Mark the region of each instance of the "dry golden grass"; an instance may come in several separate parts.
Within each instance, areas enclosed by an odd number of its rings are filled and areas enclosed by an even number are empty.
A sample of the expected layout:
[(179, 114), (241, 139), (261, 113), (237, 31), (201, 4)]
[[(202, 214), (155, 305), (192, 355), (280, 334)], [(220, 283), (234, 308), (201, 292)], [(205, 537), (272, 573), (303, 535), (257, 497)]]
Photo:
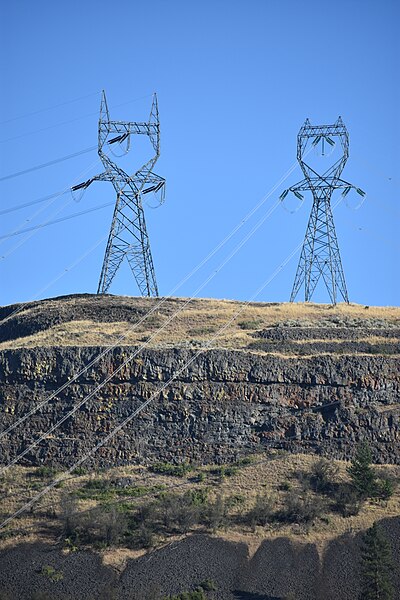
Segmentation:
[[(33, 335), (0, 343), (0, 350), (25, 347), (82, 346), (135, 345), (146, 342), (146, 347), (185, 346), (200, 346), (208, 343), (214, 348), (245, 349), (254, 339), (252, 335), (255, 331), (280, 323), (289, 325), (293, 322), (308, 326), (328, 325), (333, 318), (343, 320), (344, 327), (348, 318), (366, 322), (367, 327), (369, 321), (378, 320), (387, 324), (400, 326), (400, 307), (367, 307), (355, 304), (340, 304), (334, 307), (324, 304), (300, 303), (246, 303), (228, 300), (195, 299), (185, 306), (186, 299), (168, 299), (142, 323), (138, 324), (133, 321), (100, 322), (91, 320), (73, 320), (50, 328)], [(121, 306), (129, 305), (142, 310), (156, 307), (157, 300), (145, 298), (120, 298)], [(386, 340), (376, 337), (363, 339), (376, 344), (393, 340)], [(55, 309), (62, 300), (54, 300), (46, 304), (47, 309)], [(35, 307), (24, 312), (26, 316), (37, 313), (39, 309)], [(171, 323), (163, 327), (170, 315), (175, 315)], [(233, 319), (225, 330), (219, 331)], [(321, 337), (316, 341), (324, 341)]]

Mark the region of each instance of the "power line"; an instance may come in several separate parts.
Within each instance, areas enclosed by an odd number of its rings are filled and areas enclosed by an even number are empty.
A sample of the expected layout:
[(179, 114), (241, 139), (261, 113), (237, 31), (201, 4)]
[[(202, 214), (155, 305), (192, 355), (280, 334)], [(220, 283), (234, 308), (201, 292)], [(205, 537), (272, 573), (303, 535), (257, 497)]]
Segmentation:
[[(108, 506), (113, 506), (118, 504), (135, 500), (139, 500), (145, 497), (149, 497), (156, 496), (172, 489), (180, 488), (189, 485), (193, 485), (193, 481), (187, 480), (188, 481), (176, 483), (156, 491), (153, 490), (139, 496), (124, 496), (108, 503)], [(317, 410), (324, 410), (335, 405), (342, 404), (342, 400), (338, 400), (324, 404), (296, 409), (294, 414), (293, 411), (287, 418), (291, 417), (295, 414)], [(294, 435), (272, 440), (267, 440), (262, 443), (262, 448), (273, 445), (298, 440), (298, 435)], [(243, 468), (252, 467), (283, 457), (280, 455), (274, 455), (242, 466)], [(98, 509), (99, 504), (82, 510), (73, 512), (71, 516), (79, 514), (84, 514)], [(143, 482), (147, 483), (151, 479), (158, 479), (158, 474), (142, 477), (136, 480), (135, 483)], [(79, 479), (83, 475), (74, 475), (63, 479), (63, 483)], [(54, 501), (40, 507), (43, 511), (55, 506), (56, 502)], [(308, 438), (301, 441), (310, 442), (318, 442), (316, 438)], [(34, 528), (38, 525), (31, 525), (23, 529), (25, 530)], [(21, 491), (26, 491), (32, 488), (25, 488)], [(347, 408), (345, 405), (341, 408)]]
[[(225, 325), (221, 327), (209, 341), (205, 347), (197, 351), (187, 362), (154, 393), (99, 442), (93, 448), (77, 461), (59, 477), (55, 479), (40, 492), (0, 524), (0, 529), (4, 528), (6, 525), (34, 504), (63, 480), (64, 476), (68, 475), (94, 454), (109, 441), (141, 412), (156, 398), (180, 375), (216, 340), (218, 336), (226, 330), (238, 317), (259, 295), (280, 272), (297, 252), (301, 248), (302, 244), (301, 242), (285, 259), (275, 270), (274, 272), (239, 309), (232, 316)], [(118, 372), (122, 370), (132, 359), (132, 354), (113, 372), (110, 377), (114, 376)]]
[[(63, 480), (63, 475), (68, 475), (94, 454), (126, 426), (156, 398), (206, 350), (238, 317), (259, 295), (274, 279), (302, 247), (302, 242), (296, 246), (296, 247), (275, 270), (273, 273), (256, 291), (232, 316), (212, 337), (205, 346), (195, 353), (193, 357), (188, 361), (164, 384), (135, 410), (127, 417), (88, 452), (71, 466), (64, 474), (54, 480), (33, 498), (0, 524), (1, 529), (20, 514), (26, 510)], [(123, 369), (132, 359), (136, 353), (131, 353), (116, 370), (101, 383), (102, 388), (112, 377)], [(251, 231), (244, 239), (222, 264), (220, 268), (236, 253), (252, 234)], [(15, 463), (18, 458), (10, 463), (0, 471), (1, 473)], [(95, 390), (85, 398), (87, 400), (98, 390)], [(68, 414), (59, 422), (62, 422), (71, 415)], [(337, 206), (341, 200), (340, 198), (333, 208), (333, 211)], [(253, 230), (254, 231), (260, 226), (261, 220)], [(279, 204), (280, 200), (273, 207), (273, 211)], [(205, 283), (215, 275), (212, 273)], [(50, 432), (54, 431), (55, 427), (53, 427), (46, 435)], [(173, 315), (167, 322), (173, 319)], [(154, 335), (149, 338), (151, 341)], [(213, 273), (218, 273), (218, 269)], [(79, 403), (75, 409), (79, 408)]]
[(74, 99), (57, 104), (50, 107), (44, 108), (31, 112), (8, 119), (0, 122), (0, 126), (1, 125), (21, 119), (52, 110), (78, 101), (84, 99), (100, 94), (100, 90), (89, 94), (75, 98)]
[[(66, 192), (71, 190), (71, 185), (63, 190), (57, 195), (55, 195), (52, 201), (48, 205), (41, 209), (37, 211), (28, 219), (26, 219), (12, 232), (13, 234), (18, 232), (26, 222), (31, 220), (34, 218), (49, 206), (53, 204), (57, 197), (62, 195)], [(20, 247), (34, 235), (36, 230), (33, 230), (20, 242), (12, 248), (4, 255), (0, 258), (3, 260), (9, 256), (16, 250)], [(79, 181), (86, 173), (92, 169), (99, 159), (97, 159), (80, 173), (79, 177), (75, 179), (73, 183), (78, 180)], [(52, 216), (59, 214), (64, 208), (70, 204), (73, 200), (72, 199), (63, 204), (60, 208), (55, 211)]]
[[(280, 201), (278, 200), (231, 252), (222, 262), (206, 279), (196, 290), (193, 295), (184, 302), (182, 306), (175, 311), (142, 345), (131, 353), (126, 361), (109, 375), (93, 390), (79, 402), (55, 424), (32, 443), (6, 465), (0, 468), (0, 474), (4, 473), (11, 466), (15, 464), (49, 435), (55, 431), (58, 427), (70, 417), (82, 406), (93, 397), (127, 364), (131, 361), (161, 332), (174, 320), (176, 316), (182, 312), (198, 294), (224, 267), (237, 253), (274, 211), (279, 205)], [(3, 431), (0, 438), (6, 434)], [(72, 383), (71, 379), (67, 384)]]
[[(73, 263), (66, 267), (55, 277), (51, 280), (40, 290), (35, 295), (30, 302), (34, 301), (40, 297), (43, 293), (79, 264), (88, 256), (103, 242), (107, 239), (108, 235), (102, 236), (96, 243), (78, 257)], [(2, 320), (1, 319), (0, 324), (1, 324), (7, 321), (23, 310), (25, 306), (23, 303), (18, 308)], [(2, 437), (0, 434), (0, 439)]]
[[(268, 199), (297, 167), (297, 160), (291, 166), (275, 185), (268, 192), (245, 216), (218, 245), (172, 289), (167, 296), (162, 298), (136, 323), (132, 326), (122, 335), (117, 338), (115, 342), (107, 347), (94, 359), (84, 367), (67, 382), (60, 387), (47, 398), (41, 402), (18, 420), (0, 433), (0, 440), (18, 426), (53, 399), (86, 372), (102, 358), (110, 352), (119, 344), (124, 341), (127, 336), (149, 316), (163, 305), (169, 297), (173, 296), (176, 292), (183, 285), (211, 259), (248, 221), (264, 204)], [(0, 322), (0, 324), (12, 318), (12, 316), (21, 311), (21, 306)]]
[[(98, 115), (98, 112), (96, 111), (65, 121), (64, 121), (48, 126), (32, 131), (8, 138), (4, 140), (0, 140), (0, 144), (4, 143), (18, 139), (55, 128), (81, 120), (87, 118), (91, 116)], [(118, 108), (139, 100), (146, 98), (153, 94), (146, 94), (145, 96), (139, 97), (113, 106), (110, 108)]]
[(30, 206), (41, 203), (54, 198), (70, 193), (70, 189), (67, 190), (56, 192), (50, 195), (44, 196), (32, 201), (26, 203), (20, 204), (14, 207), (6, 209), (0, 211), (0, 215), (6, 214), (17, 211)]
[(36, 230), (62, 222), (71, 219), (93, 212), (97, 211), (108, 206), (115, 204), (115, 202), (113, 201), (98, 206), (63, 217), (34, 226), (29, 227), (18, 231), (0, 236), (0, 240), (4, 239), (8, 239), (14, 236), (16, 236), (32, 231)]
[(19, 176), (45, 168), (64, 161), (68, 160), (97, 149), (97, 146), (93, 146), (82, 150), (48, 162), (23, 170), (1, 177), (0, 181), (3, 181), (18, 177)]

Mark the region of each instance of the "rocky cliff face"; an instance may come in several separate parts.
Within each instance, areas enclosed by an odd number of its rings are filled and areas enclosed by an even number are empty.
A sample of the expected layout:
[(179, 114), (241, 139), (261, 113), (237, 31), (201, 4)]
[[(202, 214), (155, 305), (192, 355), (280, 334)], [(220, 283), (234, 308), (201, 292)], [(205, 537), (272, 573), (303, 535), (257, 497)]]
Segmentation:
[[(282, 357), (270, 354), (257, 354), (250, 351), (216, 349), (204, 351), (185, 369), (185, 365), (194, 355), (195, 349), (144, 349), (90, 400), (24, 459), (27, 464), (69, 465), (93, 446), (145, 400), (153, 398), (150, 405), (91, 459), (91, 465), (104, 466), (133, 462), (170, 461), (225, 462), (265, 445), (295, 451), (320, 453), (339, 458), (349, 458), (358, 440), (369, 439), (376, 462), (400, 463), (400, 373), (396, 356), (354, 355), (328, 355), (304, 357)], [(99, 347), (64, 347), (4, 350), (0, 354), (0, 431), (5, 428), (68, 380), (99, 353)], [(109, 353), (61, 394), (0, 442), (2, 462), (8, 461), (65, 414), (119, 366), (132, 352), (132, 347), (119, 347)], [(182, 373), (161, 392), (160, 387), (183, 368)]]

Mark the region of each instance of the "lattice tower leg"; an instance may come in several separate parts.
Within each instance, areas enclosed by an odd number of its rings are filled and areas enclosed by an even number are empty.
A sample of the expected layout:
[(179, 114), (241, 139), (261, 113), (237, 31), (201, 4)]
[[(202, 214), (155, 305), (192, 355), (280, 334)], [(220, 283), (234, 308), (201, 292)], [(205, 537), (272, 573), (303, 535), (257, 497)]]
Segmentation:
[(98, 293), (107, 293), (115, 275), (124, 257), (126, 256), (142, 296), (158, 296), (158, 291), (148, 235), (146, 227), (143, 208), (139, 197), (130, 191), (119, 192), (115, 208), (98, 287)]
[(345, 302), (349, 303), (346, 285), (334, 223), (330, 202), (330, 195), (325, 191), (316, 191), (314, 195), (314, 200), (309, 220), (293, 287), (290, 300), (293, 303), (303, 283), (305, 290), (305, 301), (309, 302), (321, 276), (325, 282), (332, 304), (336, 304), (339, 292)]

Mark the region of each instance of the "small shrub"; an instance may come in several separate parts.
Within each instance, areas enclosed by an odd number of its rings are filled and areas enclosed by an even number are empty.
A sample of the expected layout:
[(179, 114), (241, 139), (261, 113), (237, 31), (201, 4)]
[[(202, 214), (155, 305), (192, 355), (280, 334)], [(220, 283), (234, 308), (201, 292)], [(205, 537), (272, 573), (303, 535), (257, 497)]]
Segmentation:
[(54, 583), (62, 580), (63, 578), (63, 573), (60, 571), (58, 571), (53, 567), (49, 565), (44, 565), (41, 570), (41, 574)]
[(161, 462), (157, 462), (149, 468), (150, 471), (158, 474), (169, 475), (179, 477), (183, 477), (189, 473), (193, 469), (189, 464), (183, 463), (176, 465), (171, 463)]
[(87, 472), (86, 468), (85, 468), (81, 466), (78, 467), (72, 471), (72, 474), (78, 476), (82, 476), (87, 474)]
[(46, 466), (41, 466), (36, 468), (32, 475), (33, 476), (42, 479), (48, 479), (52, 478), (56, 475), (57, 471), (54, 467)]
[(226, 477), (231, 477), (237, 474), (239, 470), (237, 465), (225, 466), (227, 465), (222, 465), (212, 470), (211, 473), (223, 479)]
[(271, 519), (273, 512), (274, 505), (274, 501), (272, 497), (268, 496), (262, 496), (258, 495), (256, 499), (254, 507), (248, 512), (245, 518), (250, 524), (253, 529), (257, 526), (265, 526)]
[(263, 321), (261, 320), (246, 320), (238, 322), (238, 325), (241, 329), (246, 330), (253, 330), (258, 329), (261, 325), (262, 327)]
[(375, 491), (374, 495), (379, 499), (385, 500), (389, 500), (393, 495), (395, 489), (394, 482), (388, 478), (384, 477), (376, 480), (375, 483)]
[(188, 333), (189, 336), (203, 336), (214, 333), (216, 330), (215, 326), (199, 326), (201, 327), (196, 327), (189, 330)]
[(195, 506), (203, 506), (207, 504), (208, 498), (208, 490), (204, 488), (200, 489), (190, 491), (191, 504)]
[(205, 516), (205, 520), (208, 525), (214, 532), (219, 529), (225, 526), (227, 522), (227, 508), (224, 499), (219, 495), (214, 502), (209, 504), (206, 511)]
[(235, 464), (239, 467), (246, 466), (248, 466), (254, 463), (255, 461), (255, 457), (253, 456), (245, 456), (245, 457), (238, 459)]
[(357, 491), (352, 486), (347, 484), (339, 485), (334, 494), (334, 508), (344, 517), (348, 517), (357, 515), (360, 511), (361, 507), (361, 502), (360, 497)]
[(323, 511), (323, 505), (320, 498), (308, 494), (300, 495), (294, 491), (287, 494), (285, 501), (285, 505), (280, 515), (282, 520), (294, 523), (298, 523), (300, 524), (313, 522), (316, 518), (321, 516)]
[(292, 487), (291, 483), (287, 481), (283, 481), (279, 486), (279, 490), (281, 491), (285, 491), (287, 492), (291, 490), (292, 488)]
[(92, 479), (87, 481), (83, 486), (76, 491), (77, 496), (83, 499), (91, 499), (101, 501), (108, 501), (112, 499), (115, 495), (114, 491), (110, 487), (110, 483), (105, 479)]
[(331, 491), (333, 484), (338, 472), (337, 466), (329, 460), (325, 458), (321, 458), (314, 462), (311, 468), (310, 481), (313, 490), (318, 493), (326, 493)]
[(240, 494), (233, 494), (226, 498), (226, 505), (227, 509), (234, 508), (243, 505), (245, 502), (245, 496), (244, 496)]
[(76, 552), (79, 550), (79, 546), (77, 545), (76, 540), (74, 541), (73, 539), (69, 538), (65, 538), (64, 541), (64, 545), (65, 549), (72, 553)]
[(210, 579), (207, 579), (199, 584), (199, 587), (203, 589), (205, 591), (214, 591), (218, 588), (217, 587), (214, 581)]

